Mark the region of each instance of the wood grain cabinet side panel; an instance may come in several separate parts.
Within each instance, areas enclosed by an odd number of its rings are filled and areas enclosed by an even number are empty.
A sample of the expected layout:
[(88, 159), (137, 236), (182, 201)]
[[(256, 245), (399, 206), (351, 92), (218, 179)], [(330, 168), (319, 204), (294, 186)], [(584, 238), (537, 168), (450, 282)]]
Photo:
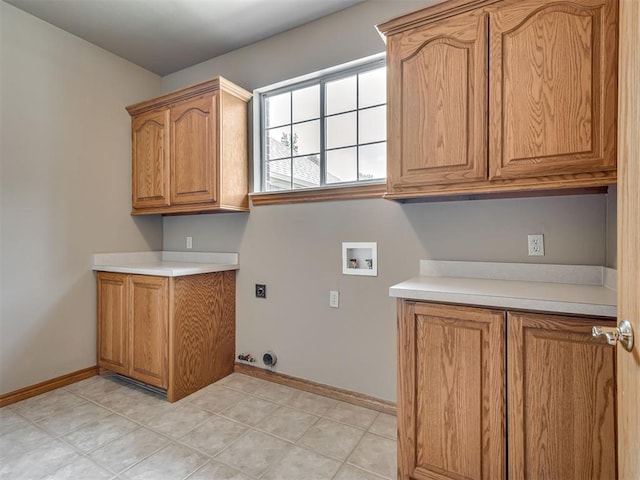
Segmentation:
[(97, 272), (97, 279), (97, 362), (98, 366), (124, 375), (128, 375), (129, 347), (129, 328), (127, 275), (123, 274), (103, 272)]
[(130, 329), (131, 355), (129, 376), (149, 384), (162, 388), (167, 388), (168, 384), (168, 278), (138, 275), (131, 275), (129, 279), (130, 283)]
[(221, 160), (219, 164), (220, 168), (220, 206), (230, 205), (242, 208), (249, 209), (249, 192), (248, 145), (247, 102), (225, 91), (220, 91), (220, 150), (218, 154)]
[(438, 184), (487, 179), (486, 139), (487, 63), (487, 15), (475, 12), (471, 12), (391, 36), (388, 40), (388, 191), (407, 186)]
[(132, 202), (133, 208), (168, 206), (170, 202), (170, 189), (169, 171), (170, 165), (169, 154), (169, 109), (164, 109), (159, 111), (152, 111), (141, 114), (132, 118)]
[[(616, 465), (616, 428), (615, 347), (608, 345), (604, 339), (591, 337), (591, 328), (596, 322), (577, 318), (527, 313), (508, 313), (508, 378), (509, 478), (514, 480), (525, 479), (554, 478), (566, 480), (587, 478), (605, 480), (617, 478)], [(615, 326), (615, 322), (599, 319), (597, 325)]]
[(172, 306), (170, 356), (170, 383), (168, 393), (168, 401), (176, 401), (216, 381), (233, 372), (235, 357), (235, 271), (223, 272), (172, 278)]
[(554, 2), (534, 0), (507, 0), (496, 6), (490, 14), (490, 170), (492, 179), (519, 178), (616, 170), (617, 46), (617, 0), (581, 0), (570, 2)]
[(235, 361), (236, 317), (236, 271), (221, 272), (222, 280), (222, 290), (220, 294), (222, 305), (222, 314), (217, 323), (216, 342), (216, 364), (214, 370), (214, 377), (216, 381), (230, 374), (234, 371)]
[(399, 386), (398, 413), (400, 421), (400, 440), (399, 478), (406, 479), (462, 478), (469, 479), (496, 479), (505, 478), (506, 441), (504, 416), (505, 412), (505, 356), (504, 343), (505, 313), (501, 311), (415, 302), (405, 302), (403, 318), (399, 318)]
[(172, 205), (203, 203), (215, 203), (217, 199), (217, 186), (219, 154), (218, 144), (218, 92), (179, 103), (171, 107), (170, 120), (171, 129), (170, 133), (171, 153), (171, 201)]

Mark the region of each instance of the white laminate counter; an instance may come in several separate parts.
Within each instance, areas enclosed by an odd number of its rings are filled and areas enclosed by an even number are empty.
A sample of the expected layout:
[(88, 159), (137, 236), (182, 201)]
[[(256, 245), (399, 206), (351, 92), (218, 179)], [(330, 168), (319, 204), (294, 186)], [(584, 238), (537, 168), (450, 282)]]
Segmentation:
[(208, 273), (239, 269), (238, 253), (181, 252), (166, 252), (136, 252), (95, 254), (92, 269), (98, 271), (172, 277)]
[(409, 299), (484, 306), (510, 309), (529, 310), (573, 314), (615, 317), (617, 313), (617, 295), (615, 283), (615, 271), (604, 267), (473, 262), (421, 261), (421, 276), (400, 283), (390, 288), (390, 296)]

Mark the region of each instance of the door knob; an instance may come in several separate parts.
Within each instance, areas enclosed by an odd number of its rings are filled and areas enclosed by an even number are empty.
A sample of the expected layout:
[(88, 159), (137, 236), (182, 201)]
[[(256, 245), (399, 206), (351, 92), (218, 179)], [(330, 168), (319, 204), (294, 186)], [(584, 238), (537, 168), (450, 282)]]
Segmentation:
[(604, 336), (610, 345), (615, 345), (618, 340), (629, 353), (632, 350), (634, 342), (633, 335), (633, 330), (631, 324), (628, 320), (622, 320), (617, 327), (608, 327), (594, 326), (592, 329), (592, 337)]

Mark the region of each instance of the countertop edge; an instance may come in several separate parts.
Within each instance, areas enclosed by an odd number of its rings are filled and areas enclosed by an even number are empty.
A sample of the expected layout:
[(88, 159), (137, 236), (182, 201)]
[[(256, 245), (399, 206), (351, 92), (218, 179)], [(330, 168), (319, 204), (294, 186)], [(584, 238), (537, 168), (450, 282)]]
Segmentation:
[(407, 300), (428, 301), (479, 306), (491, 308), (499, 308), (559, 313), (607, 317), (617, 317), (617, 310), (616, 306), (572, 302), (564, 302), (552, 300), (494, 296), (425, 291), (407, 290), (391, 287), (390, 296)]
[(94, 265), (92, 271), (99, 271), (117, 273), (147, 275), (169, 277), (174, 277), (210, 273), (233, 270), (239, 270), (239, 264), (204, 264), (191, 267), (180, 267), (176, 268), (157, 266), (125, 266), (103, 265)]
[(239, 270), (239, 253), (200, 252), (184, 251), (149, 251), (147, 252), (129, 252), (93, 254), (92, 271), (99, 271), (117, 273), (173, 277), (210, 273), (233, 270)]
[[(389, 287), (389, 296), (397, 298), (420, 301), (428, 301), (479, 306), (491, 308), (500, 308), (560, 313), (570, 315), (584, 315), (610, 317), (617, 317), (617, 297), (615, 289), (615, 282), (605, 278), (598, 284), (565, 283), (498, 279), (441, 275), (420, 275)], [(614, 271), (602, 267), (604, 273), (614, 278)]]

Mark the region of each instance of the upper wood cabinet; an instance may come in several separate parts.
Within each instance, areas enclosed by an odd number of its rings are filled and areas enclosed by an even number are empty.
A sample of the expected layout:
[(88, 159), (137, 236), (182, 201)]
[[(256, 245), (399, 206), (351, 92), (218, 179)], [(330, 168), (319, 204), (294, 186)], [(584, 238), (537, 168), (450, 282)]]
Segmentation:
[(159, 111), (152, 111), (141, 114), (132, 119), (132, 200), (134, 209), (139, 208), (165, 206), (170, 206), (169, 189), (170, 176), (169, 137), (168, 131), (169, 121), (169, 109)]
[(538, 0), (509, 0), (492, 11), (490, 15), (490, 136), (491, 178), (516, 178), (616, 170), (617, 53), (617, 1), (583, 0), (544, 5)]
[(389, 185), (427, 185), (487, 179), (486, 133), (487, 123), (485, 104), (487, 100), (487, 14), (472, 12), (453, 17), (390, 37), (388, 44), (388, 74), (389, 78), (388, 101), (388, 143), (389, 147), (388, 179)]
[(563, 2), (548, 0), (451, 0), (444, 3), (402, 16), (377, 27), (387, 36), (388, 85), (388, 173), (387, 198), (398, 199), (433, 196), (569, 189), (603, 186), (616, 182), (617, 36), (618, 0), (574, 0)]
[(214, 94), (181, 103), (171, 108), (170, 122), (171, 154), (171, 203), (176, 204), (209, 203), (215, 201), (217, 194), (215, 180), (217, 176), (216, 167), (218, 163), (218, 152), (215, 147), (217, 140), (215, 134), (217, 130), (216, 117), (217, 95)]
[(132, 214), (168, 214), (234, 211), (248, 211), (248, 169), (247, 104), (251, 94), (221, 77), (210, 80), (127, 108), (132, 117)]

